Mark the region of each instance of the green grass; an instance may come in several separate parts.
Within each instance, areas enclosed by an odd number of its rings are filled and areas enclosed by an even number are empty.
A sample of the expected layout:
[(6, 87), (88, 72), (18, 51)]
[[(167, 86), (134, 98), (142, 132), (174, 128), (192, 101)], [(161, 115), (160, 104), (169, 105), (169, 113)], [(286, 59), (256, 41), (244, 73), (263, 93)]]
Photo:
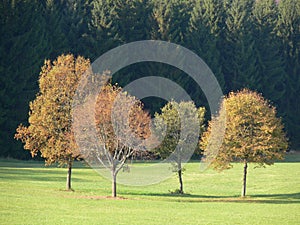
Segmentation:
[(66, 175), (66, 169), (62, 168), (49, 167), (45, 168), (41, 162), (28, 162), (13, 160), (0, 160), (0, 224), (106, 224), (300, 224), (300, 154), (288, 155), (287, 160), (266, 168), (260, 168), (254, 169), (254, 165), (250, 166), (248, 176), (248, 187), (247, 191), (248, 197), (243, 199), (239, 197), (241, 189), (242, 165), (236, 164), (233, 169), (219, 173), (212, 170), (208, 170), (204, 172), (199, 172), (199, 163), (193, 162), (188, 164), (183, 178), (186, 195), (180, 196), (169, 193), (178, 187), (177, 177), (175, 176), (159, 184), (143, 187), (137, 187), (118, 185), (118, 194), (123, 197), (116, 200), (104, 197), (110, 196), (111, 190), (110, 181), (103, 178), (93, 170), (84, 166), (80, 163), (76, 163), (73, 172), (72, 184), (75, 191), (71, 192), (64, 191)]

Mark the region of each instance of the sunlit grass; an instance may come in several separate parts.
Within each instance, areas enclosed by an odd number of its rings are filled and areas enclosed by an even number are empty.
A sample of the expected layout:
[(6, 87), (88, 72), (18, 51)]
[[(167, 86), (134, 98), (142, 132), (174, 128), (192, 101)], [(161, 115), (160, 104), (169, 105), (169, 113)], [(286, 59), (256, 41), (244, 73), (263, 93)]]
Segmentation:
[(270, 167), (254, 169), (253, 164), (249, 169), (247, 198), (240, 198), (242, 173), (242, 165), (236, 164), (232, 169), (219, 173), (212, 170), (200, 171), (198, 161), (187, 164), (183, 178), (186, 195), (181, 196), (170, 193), (178, 188), (178, 182), (176, 176), (158, 184), (144, 187), (137, 187), (118, 185), (118, 194), (121, 198), (116, 200), (106, 197), (111, 195), (111, 182), (81, 163), (76, 163), (73, 173), (72, 182), (73, 192), (64, 191), (66, 175), (66, 168), (45, 167), (39, 162), (28, 162), (12, 160), (0, 160), (0, 224), (300, 224), (300, 154), (288, 156), (287, 162), (280, 162)]

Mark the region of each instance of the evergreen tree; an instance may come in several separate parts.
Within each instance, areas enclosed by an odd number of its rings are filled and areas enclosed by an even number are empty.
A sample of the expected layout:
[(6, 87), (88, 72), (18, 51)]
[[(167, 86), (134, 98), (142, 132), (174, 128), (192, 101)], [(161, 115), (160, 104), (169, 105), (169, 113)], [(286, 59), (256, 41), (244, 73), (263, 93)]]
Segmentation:
[(278, 13), (278, 9), (275, 0), (260, 0), (256, 2), (253, 11), (254, 32), (255, 42), (258, 53), (259, 61), (258, 59), (259, 74), (261, 78), (261, 90), (267, 98), (273, 101), (277, 106), (282, 104), (284, 100), (284, 96), (286, 88), (284, 78), (285, 80), (285, 74), (283, 57), (280, 53), (278, 46), (279, 46), (279, 39), (276, 35), (275, 30), (277, 21)]
[(189, 48), (195, 51), (205, 62), (211, 68), (219, 82), (222, 89), (224, 89), (225, 84), (220, 63), (220, 52), (217, 45), (220, 37), (220, 28), (222, 23), (223, 17), (223, 7), (219, 0), (198, 0), (195, 5), (191, 14), (191, 18), (190, 18), (187, 44)]
[(280, 1), (278, 7), (279, 11), (279, 15), (277, 27), (277, 33), (281, 40), (280, 50), (284, 59), (285, 65), (286, 79), (285, 77), (286, 85), (286, 89), (282, 106), (286, 112), (285, 121), (287, 125), (288, 132), (293, 147), (300, 146), (300, 102), (295, 99), (299, 99), (300, 87), (300, 19), (300, 2), (297, 0), (286, 0), (284, 1)]
[(151, 33), (153, 24), (152, 9), (152, 4), (147, 0), (116, 0), (115, 3), (115, 8), (116, 14), (113, 23), (117, 28), (121, 44), (122, 43), (127, 43), (135, 41), (151, 39)]
[(114, 23), (116, 12), (115, 5), (113, 0), (94, 0), (91, 4), (91, 20), (89, 24), (89, 32), (88, 36), (91, 43), (94, 48), (96, 53), (93, 57), (98, 57), (102, 54), (120, 44), (118, 41), (120, 39), (119, 36), (118, 31), (114, 25)]
[(192, 12), (193, 1), (164, 0), (153, 0), (154, 6), (153, 15), (156, 23), (156, 27), (157, 31), (154, 35), (153, 38), (172, 42), (178, 44), (184, 44), (186, 39), (186, 35), (190, 18), (191, 10)]
[(47, 38), (47, 34), (45, 30), (45, 20), (43, 16), (43, 9), (38, 1), (5, 1), (1, 9), (3, 12), (1, 19), (1, 39), (0, 48), (1, 52), (0, 56), (1, 88), (0, 108), (1, 114), (0, 124), (1, 148), (1, 155), (6, 156), (22, 158), (27, 157), (27, 154), (19, 151), (20, 147), (13, 139), (14, 131), (18, 123), (23, 122), (26, 117), (26, 112), (28, 109), (28, 103), (34, 96), (37, 86), (36, 80), (37, 80), (38, 69), (49, 52), (49, 44)]
[(46, 0), (45, 10), (46, 24), (47, 36), (49, 40), (49, 44), (51, 48), (50, 53), (51, 51), (50, 58), (53, 59), (57, 57), (61, 54), (63, 53), (67, 53), (71, 50), (70, 49), (68, 45), (68, 41), (67, 32), (63, 25), (65, 21), (66, 17), (64, 14), (65, 7), (65, 1)]
[(222, 57), (223, 71), (225, 78), (226, 85), (229, 90), (236, 90), (242, 87), (247, 87), (260, 90), (260, 79), (257, 66), (257, 57), (255, 45), (255, 42), (251, 28), (251, 16), (254, 0), (233, 0), (226, 2), (226, 10), (225, 31), (222, 52)]
[(63, 6), (62, 5), (64, 18), (62, 25), (62, 30), (64, 31), (68, 41), (67, 45), (69, 50), (74, 54), (85, 55), (83, 56), (90, 57), (97, 56), (94, 48), (91, 43), (91, 41), (88, 36), (89, 31), (89, 27), (88, 25), (91, 19), (90, 4), (91, 0), (67, 0)]

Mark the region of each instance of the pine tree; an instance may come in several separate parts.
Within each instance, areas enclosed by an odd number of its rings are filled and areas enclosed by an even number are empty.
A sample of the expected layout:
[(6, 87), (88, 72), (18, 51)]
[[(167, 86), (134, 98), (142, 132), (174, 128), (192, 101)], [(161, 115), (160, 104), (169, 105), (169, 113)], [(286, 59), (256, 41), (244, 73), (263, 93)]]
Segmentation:
[(74, 54), (79, 54), (91, 58), (96, 55), (95, 48), (92, 46), (91, 41), (88, 36), (89, 30), (89, 23), (91, 19), (90, 4), (91, 0), (66, 0), (64, 4), (62, 5), (63, 21), (61, 24), (62, 29), (65, 34), (67, 38), (67, 46), (70, 52)]
[(284, 1), (280, 1), (278, 7), (279, 11), (279, 15), (277, 27), (277, 33), (281, 40), (280, 49), (284, 59), (285, 59), (284, 63), (286, 75), (285, 79), (286, 85), (286, 91), (284, 97), (284, 101), (282, 105), (286, 112), (285, 121), (287, 125), (288, 132), (293, 147), (300, 146), (300, 103), (295, 99), (299, 99), (300, 87), (300, 19), (300, 2), (297, 0), (286, 0)]
[(160, 0), (156, 1), (153, 1), (154, 5), (153, 15), (156, 23), (157, 31), (153, 38), (172, 42), (178, 44), (184, 45), (186, 39), (186, 35), (190, 18), (190, 15), (192, 10), (193, 2), (186, 1), (168, 0)]
[(278, 47), (280, 44), (279, 39), (276, 35), (276, 31), (275, 31), (278, 15), (278, 9), (276, 3), (272, 0), (260, 0), (256, 2), (253, 10), (254, 30), (255, 34), (254, 36), (259, 59), (258, 61), (259, 71), (260, 76), (262, 85), (260, 91), (262, 91), (266, 97), (274, 102), (277, 106), (282, 104), (284, 100), (284, 96), (286, 89), (285, 82), (285, 78), (284, 61), (282, 55), (280, 55), (280, 50)]
[(198, 0), (195, 4), (190, 18), (188, 35), (187, 42), (188, 47), (196, 52), (205, 62), (211, 68), (217, 79), (222, 89), (224, 89), (225, 85), (224, 79), (220, 63), (220, 52), (218, 48), (218, 43), (220, 36), (220, 30), (223, 19), (223, 7), (219, 0)]
[(260, 79), (257, 66), (257, 56), (255, 46), (255, 42), (251, 28), (251, 14), (254, 2), (254, 0), (234, 0), (226, 2), (226, 10), (225, 31), (222, 51), (222, 57), (223, 71), (228, 90), (236, 90), (242, 87), (247, 87), (259, 90), (260, 88)]
[(64, 12), (66, 5), (65, 6), (66, 1), (62, 1), (46, 0), (45, 9), (46, 24), (45, 27), (47, 31), (47, 36), (51, 50), (50, 58), (53, 59), (59, 56), (60, 54), (65, 53), (69, 53), (71, 49), (69, 48), (68, 44), (67, 29), (69, 29), (70, 28), (65, 28), (64, 25), (66, 17)]
[(115, 3), (115, 10), (116, 14), (113, 23), (117, 28), (119, 36), (121, 43), (127, 43), (135, 41), (143, 40), (147, 40), (151, 39), (151, 34), (153, 23), (152, 10), (152, 5), (149, 0), (116, 0)]
[(107, 51), (119, 45), (120, 43), (120, 39), (118, 31), (114, 25), (115, 18), (116, 12), (114, 1), (110, 0), (94, 0), (91, 4), (91, 20), (89, 24), (89, 29), (88, 38), (94, 48), (96, 53), (94, 56), (96, 58), (98, 57)]
[(4, 13), (2, 14), (1, 39), (0, 47), (1, 51), (0, 58), (1, 86), (1, 98), (0, 102), (1, 112), (1, 119), (0, 123), (1, 129), (1, 151), (3, 156), (8, 156), (22, 158), (29, 156), (20, 151), (20, 146), (13, 139), (14, 130), (19, 123), (25, 121), (26, 115), (28, 108), (28, 102), (33, 98), (37, 88), (37, 75), (44, 58), (48, 56), (50, 50), (45, 27), (45, 20), (43, 16), (43, 9), (39, 1), (7, 1), (3, 6)]

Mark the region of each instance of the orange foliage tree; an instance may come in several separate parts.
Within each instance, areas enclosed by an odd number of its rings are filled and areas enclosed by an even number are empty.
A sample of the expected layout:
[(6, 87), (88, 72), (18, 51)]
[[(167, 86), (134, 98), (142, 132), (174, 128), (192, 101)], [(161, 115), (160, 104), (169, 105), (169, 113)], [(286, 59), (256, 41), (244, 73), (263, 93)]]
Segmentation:
[[(227, 169), (232, 167), (231, 162), (241, 162), (244, 164), (243, 179), (242, 198), (246, 195), (246, 183), (248, 163), (256, 163), (260, 166), (271, 165), (277, 160), (283, 159), (285, 153), (287, 149), (288, 144), (281, 119), (276, 117), (276, 109), (258, 93), (244, 89), (236, 93), (232, 92), (223, 100), (219, 116), (212, 119), (207, 130), (203, 135), (200, 144), (202, 149), (205, 149), (204, 156), (208, 160), (212, 162), (211, 166), (220, 170)], [(215, 144), (218, 140), (213, 137), (220, 137), (223, 135), (213, 134), (220, 131), (218, 127), (225, 118), (226, 115), (226, 128), (224, 138), (219, 149), (213, 149), (219, 145)]]
[(80, 78), (90, 66), (90, 61), (79, 56), (76, 59), (72, 54), (59, 56), (52, 64), (48, 59), (44, 64), (41, 71), (39, 79), (39, 92), (34, 100), (30, 102), (29, 121), (28, 127), (20, 124), (14, 138), (21, 140), (24, 144), (24, 149), (31, 152), (32, 158), (40, 152), (45, 161), (46, 166), (58, 162), (60, 166), (67, 165), (68, 170), (66, 186), (67, 191), (71, 189), (71, 179), (72, 165), (74, 160), (80, 158), (80, 153), (77, 148), (72, 130), (72, 118), (71, 113), (72, 103), (72, 99), (74, 95)]
[(118, 173), (124, 166), (128, 158), (132, 156), (137, 151), (145, 150), (144, 140), (150, 136), (150, 123), (151, 119), (149, 114), (143, 110), (143, 106), (141, 102), (134, 97), (125, 92), (123, 92), (121, 88), (114, 85), (105, 85), (101, 90), (97, 98), (95, 110), (95, 118), (96, 128), (99, 140), (103, 148), (100, 155), (98, 151), (98, 158), (104, 165), (110, 169), (112, 178), (112, 196), (117, 197), (116, 186), (116, 178)]

